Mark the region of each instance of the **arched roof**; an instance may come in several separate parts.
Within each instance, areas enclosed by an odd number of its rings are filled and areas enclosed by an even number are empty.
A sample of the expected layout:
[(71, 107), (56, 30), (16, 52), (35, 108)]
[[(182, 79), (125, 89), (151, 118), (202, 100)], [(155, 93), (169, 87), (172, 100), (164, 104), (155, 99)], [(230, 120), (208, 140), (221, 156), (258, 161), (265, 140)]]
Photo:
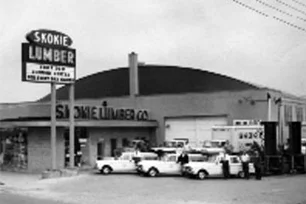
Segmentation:
[[(199, 92), (204, 93), (223, 91), (237, 91), (251, 89), (260, 89), (260, 87), (249, 83), (226, 76), (203, 70), (183, 67), (155, 65), (141, 65), (139, 68), (139, 95), (173, 94), (188, 93), (195, 93)], [(123, 67), (93, 74), (77, 80), (75, 86), (75, 99), (97, 99), (107, 97), (116, 97), (129, 95), (129, 70), (127, 67)], [(67, 100), (69, 95), (69, 86), (63, 86), (57, 90), (57, 100)], [(47, 95), (38, 101), (50, 101), (50, 95)]]

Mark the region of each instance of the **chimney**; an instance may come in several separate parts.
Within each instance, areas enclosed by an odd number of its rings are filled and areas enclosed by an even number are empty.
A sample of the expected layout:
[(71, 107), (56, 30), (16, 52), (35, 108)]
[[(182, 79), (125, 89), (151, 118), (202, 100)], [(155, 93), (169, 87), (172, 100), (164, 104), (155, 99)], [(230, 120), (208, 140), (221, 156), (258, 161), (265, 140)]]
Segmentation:
[(129, 54), (129, 84), (130, 96), (137, 96), (139, 93), (139, 89), (138, 82), (139, 84), (138, 77), (138, 63), (137, 54), (133, 52)]

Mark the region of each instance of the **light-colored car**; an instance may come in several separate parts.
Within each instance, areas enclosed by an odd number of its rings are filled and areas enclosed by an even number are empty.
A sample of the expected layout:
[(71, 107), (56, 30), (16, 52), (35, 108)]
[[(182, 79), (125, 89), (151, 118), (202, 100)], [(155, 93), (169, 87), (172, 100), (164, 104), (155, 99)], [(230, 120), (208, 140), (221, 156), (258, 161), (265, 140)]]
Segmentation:
[[(167, 154), (159, 160), (148, 160), (139, 162), (137, 166), (137, 171), (140, 173), (153, 177), (157, 176), (159, 174), (180, 175), (182, 174), (181, 167), (181, 165), (177, 162), (179, 154)], [(189, 159), (190, 163), (191, 161), (195, 163), (197, 162), (201, 162), (206, 160), (206, 157), (201, 154), (188, 154)]]
[(128, 173), (131, 172), (135, 172), (136, 174), (136, 167), (137, 160), (157, 160), (157, 154), (150, 152), (139, 152), (136, 156), (134, 152), (123, 152), (121, 156), (117, 158), (113, 157), (107, 157), (101, 160), (97, 160), (95, 168), (96, 168), (103, 174), (109, 174), (113, 172), (124, 172)]
[(182, 151), (179, 149), (182, 149), (187, 146), (188, 141), (184, 139), (172, 139), (174, 140), (170, 140), (164, 141), (162, 146), (160, 147), (152, 147), (151, 149), (156, 152), (159, 151), (161, 151), (167, 153), (174, 153), (178, 151)]
[(227, 140), (207, 140), (203, 143), (202, 147), (198, 147), (192, 148), (196, 151), (197, 151), (209, 154), (214, 154), (222, 152), (224, 152), (224, 150), (223, 146), (225, 145), (226, 141)]
[[(191, 162), (185, 165), (184, 166), (183, 171), (185, 175), (194, 176), (198, 177), (197, 178), (202, 180), (208, 177), (219, 177), (223, 176), (222, 165), (222, 164), (217, 158), (218, 155), (211, 155), (206, 162)], [(244, 174), (241, 161), (239, 157), (235, 155), (230, 155), (229, 157), (230, 175), (234, 175), (243, 178)], [(249, 171), (252, 175), (255, 171), (253, 163), (249, 163)]]

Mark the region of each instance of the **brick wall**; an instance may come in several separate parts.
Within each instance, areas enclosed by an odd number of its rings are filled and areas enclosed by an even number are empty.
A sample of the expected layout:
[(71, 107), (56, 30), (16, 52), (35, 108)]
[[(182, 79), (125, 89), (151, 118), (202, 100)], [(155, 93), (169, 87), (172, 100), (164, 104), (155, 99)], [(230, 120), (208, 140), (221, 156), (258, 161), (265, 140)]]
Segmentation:
[[(51, 136), (50, 128), (29, 128), (28, 139), (28, 171), (33, 172), (40, 172), (51, 168), (52, 164), (51, 157), (51, 139), (50, 134)], [(57, 129), (57, 144), (56, 148), (57, 168), (63, 168), (64, 166), (64, 143), (63, 130), (61, 129)]]

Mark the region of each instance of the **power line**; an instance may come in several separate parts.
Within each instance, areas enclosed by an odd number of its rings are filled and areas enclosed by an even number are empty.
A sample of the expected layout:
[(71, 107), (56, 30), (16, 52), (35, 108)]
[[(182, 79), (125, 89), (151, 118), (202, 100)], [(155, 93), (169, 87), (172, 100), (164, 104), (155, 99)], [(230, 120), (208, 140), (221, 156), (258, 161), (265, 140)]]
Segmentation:
[(239, 4), (244, 7), (256, 12), (259, 14), (263, 15), (264, 16), (268, 17), (268, 14), (267, 14), (252, 7), (241, 2), (237, 0), (232, 0), (235, 2)]
[(303, 21), (306, 22), (306, 19), (302, 18), (303, 17), (296, 16), (297, 18), (298, 19)]
[[(277, 8), (271, 5), (260, 0), (255, 0), (258, 2), (265, 6), (266, 6), (281, 13), (291, 17), (293, 17), (293, 14), (287, 12)], [(306, 19), (303, 18), (299, 16), (296, 16), (296, 18), (305, 22), (306, 22)]]
[[(273, 19), (285, 24), (289, 26), (300, 30), (306, 32), (306, 29), (300, 26), (295, 25), (295, 24), (278, 17), (274, 16), (273, 15)], [(255, 0), (259, 3), (263, 4), (263, 5), (268, 7), (288, 16), (293, 17), (293, 14), (290, 13), (277, 8), (260, 0)], [(237, 3), (242, 6), (256, 12), (257, 13), (267, 17), (269, 17), (269, 15), (252, 7), (237, 0), (233, 0), (233, 2)], [(283, 2), (279, 0), (274, 0), (285, 5), (289, 7), (293, 7), (292, 6)], [(296, 18), (305, 22), (306, 22), (306, 19), (303, 18), (299, 16), (296, 16)], [(306, 13), (305, 14), (306, 16)]]
[(306, 32), (306, 29), (305, 29), (301, 27), (291, 23), (280, 18), (273, 16), (273, 18), (283, 23), (285, 23), (285, 24), (298, 29), (303, 31)]
[(300, 2), (296, 0), (291, 0), (294, 2), (304, 7), (306, 7), (306, 4)]
[(279, 3), (284, 5), (292, 9), (305, 15), (306, 15), (306, 12), (305, 12), (294, 7), (280, 0), (274, 0), (278, 2), (279, 2)]
[(291, 16), (293, 15), (287, 12), (282, 10), (275, 7), (260, 0), (255, 0), (258, 2), (264, 5), (265, 6), (275, 10), (281, 13), (285, 14), (289, 16)]

